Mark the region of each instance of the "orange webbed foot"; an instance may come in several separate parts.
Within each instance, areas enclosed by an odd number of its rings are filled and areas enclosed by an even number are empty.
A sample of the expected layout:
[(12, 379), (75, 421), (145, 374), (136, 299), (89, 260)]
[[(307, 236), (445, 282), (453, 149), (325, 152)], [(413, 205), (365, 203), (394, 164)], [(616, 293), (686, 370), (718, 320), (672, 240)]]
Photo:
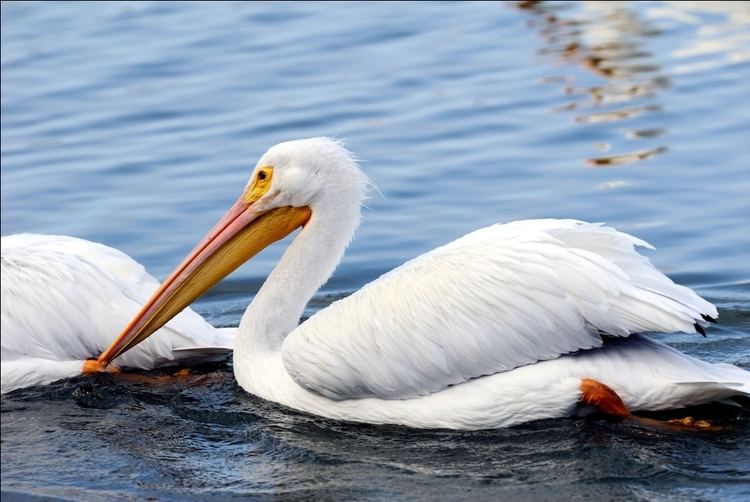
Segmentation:
[(580, 401), (582, 403), (597, 408), (600, 412), (621, 420), (629, 416), (630, 412), (618, 394), (612, 389), (606, 385), (594, 379), (585, 378), (581, 380), (580, 387), (582, 393)]

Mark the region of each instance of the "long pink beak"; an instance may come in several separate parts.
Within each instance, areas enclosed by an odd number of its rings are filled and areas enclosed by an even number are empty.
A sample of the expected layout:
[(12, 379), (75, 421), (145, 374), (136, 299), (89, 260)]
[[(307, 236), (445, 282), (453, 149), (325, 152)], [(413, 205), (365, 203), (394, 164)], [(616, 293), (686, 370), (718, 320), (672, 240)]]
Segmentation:
[(214, 285), (264, 248), (287, 235), (307, 222), (312, 214), (310, 208), (285, 206), (260, 213), (252, 211), (252, 204), (246, 202), (244, 193), (228, 211), (162, 284), (140, 311), (115, 340), (97, 359), (100, 369), (104, 369), (111, 361), (155, 332)]

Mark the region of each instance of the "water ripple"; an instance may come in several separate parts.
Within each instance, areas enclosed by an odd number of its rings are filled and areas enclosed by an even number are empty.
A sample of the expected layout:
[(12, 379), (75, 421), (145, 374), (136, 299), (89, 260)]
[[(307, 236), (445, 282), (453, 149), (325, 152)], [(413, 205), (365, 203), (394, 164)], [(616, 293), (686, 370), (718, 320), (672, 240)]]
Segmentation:
[[(610, 223), (656, 245), (653, 261), (679, 282), (695, 288), (719, 307), (721, 323), (705, 339), (677, 334), (660, 338), (694, 356), (750, 367), (750, 233), (746, 227), (750, 206), (748, 94), (750, 13), (744, 2), (708, 2), (326, 3), (182, 3), (160, 2), (57, 3), (6, 2), (2, 3), (1, 231), (72, 234), (110, 244), (132, 255), (158, 277), (164, 277), (238, 195), (256, 158), (271, 144), (295, 137), (334, 135), (346, 140), (382, 193), (369, 200), (364, 221), (338, 272), (304, 311), (307, 317), (405, 260), (484, 225), (521, 218), (569, 217)], [(2, 497), (44, 496), (90, 500), (137, 499), (183, 500), (242, 496), (355, 499), (427, 498), (528, 499), (746, 499), (750, 494), (750, 417), (730, 406), (691, 410), (726, 427), (722, 433), (686, 435), (594, 420), (549, 420), (507, 430), (463, 433), (352, 425), (306, 416), (245, 394), (234, 382), (230, 360), (179, 378), (157, 371), (144, 380), (104, 376), (25, 390), (2, 396)], [(196, 304), (197, 310), (218, 326), (233, 326), (285, 247), (283, 242), (267, 250)]]

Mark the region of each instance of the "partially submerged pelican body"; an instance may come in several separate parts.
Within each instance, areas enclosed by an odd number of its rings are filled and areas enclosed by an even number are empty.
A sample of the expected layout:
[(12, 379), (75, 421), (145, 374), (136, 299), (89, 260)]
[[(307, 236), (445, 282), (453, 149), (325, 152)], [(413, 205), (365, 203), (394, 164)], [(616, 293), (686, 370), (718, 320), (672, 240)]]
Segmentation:
[[(44, 384), (82, 374), (89, 358), (105, 349), (114, 335), (136, 314), (160, 285), (142, 266), (122, 252), (104, 245), (73, 237), (49, 235), (18, 234), (1, 238), (0, 287), (2, 295), (1, 320), (1, 388), (3, 393), (19, 388)], [(187, 364), (221, 358), (232, 349), (234, 329), (215, 329), (189, 307), (164, 326), (157, 335), (117, 359), (116, 365), (123, 368), (152, 369), (156, 367)]]
[(649, 244), (608, 227), (571, 220), (530, 220), (486, 227), (408, 262), (298, 324), (305, 305), (336, 268), (360, 220), (360, 209), (369, 184), (354, 158), (339, 142), (324, 137), (277, 144), (261, 157), (239, 199), (166, 281), (97, 362), (102, 367), (145, 339), (221, 279), (272, 242), (301, 229), (242, 317), (234, 349), (234, 372), (239, 385), (248, 392), (297, 410), (340, 420), (430, 428), (476, 429), (503, 427), (538, 419), (570, 416), (590, 405), (620, 417), (632, 410), (658, 410), (699, 404), (750, 392), (750, 373), (730, 365), (705, 363), (640, 334), (644, 332), (700, 332), (718, 317), (716, 308), (689, 289), (674, 283), (634, 249)]

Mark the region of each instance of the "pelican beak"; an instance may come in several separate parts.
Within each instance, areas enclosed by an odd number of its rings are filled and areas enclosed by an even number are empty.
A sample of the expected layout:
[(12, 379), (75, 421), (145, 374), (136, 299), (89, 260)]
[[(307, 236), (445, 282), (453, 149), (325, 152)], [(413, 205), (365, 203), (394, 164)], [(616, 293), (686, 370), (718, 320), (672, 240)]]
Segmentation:
[(246, 191), (163, 283), (135, 317), (110, 346), (89, 366), (104, 369), (111, 361), (151, 335), (218, 282), (270, 244), (281, 239), (306, 223), (311, 215), (310, 207), (281, 207), (262, 212), (254, 210), (254, 197)]

